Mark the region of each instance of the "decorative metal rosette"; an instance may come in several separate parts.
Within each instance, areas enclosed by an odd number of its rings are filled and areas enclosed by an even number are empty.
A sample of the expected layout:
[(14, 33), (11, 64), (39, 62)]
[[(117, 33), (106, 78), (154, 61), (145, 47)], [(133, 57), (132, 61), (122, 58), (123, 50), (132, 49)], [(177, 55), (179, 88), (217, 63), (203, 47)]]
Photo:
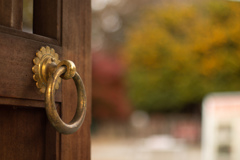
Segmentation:
[[(36, 52), (36, 56), (33, 60), (34, 65), (32, 68), (33, 74), (34, 72), (33, 78), (36, 82), (37, 89), (38, 88), (39, 88), (41, 93), (45, 93), (47, 82), (48, 76), (46, 71), (48, 68), (47, 69), (48, 64), (53, 64), (57, 66), (58, 63), (60, 62), (58, 54), (57, 53), (56, 54), (54, 49), (48, 46), (44, 47), (40, 47), (42, 48)], [(55, 89), (58, 89), (61, 82), (61, 78), (58, 78), (55, 87)]]

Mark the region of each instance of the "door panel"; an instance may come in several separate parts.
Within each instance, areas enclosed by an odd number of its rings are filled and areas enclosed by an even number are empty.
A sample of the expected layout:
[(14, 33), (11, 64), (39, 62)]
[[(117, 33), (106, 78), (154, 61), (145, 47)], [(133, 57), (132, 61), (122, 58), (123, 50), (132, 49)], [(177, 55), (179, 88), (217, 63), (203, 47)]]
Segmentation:
[[(91, 15), (91, 5), (90, 0), (73, 0), (71, 1), (63, 1), (62, 6), (62, 45), (63, 59), (69, 59), (73, 61), (76, 65), (77, 71), (81, 76), (83, 80), (86, 89), (87, 97), (87, 113), (84, 122), (82, 126), (76, 133), (69, 135), (61, 135), (61, 158), (65, 160), (71, 159), (74, 160), (78, 159), (85, 160), (90, 160), (90, 136), (91, 114), (91, 58), (90, 49)], [(73, 103), (76, 103), (75, 87), (71, 81), (63, 81), (62, 90), (62, 106), (61, 111), (63, 120), (69, 120), (72, 116), (75, 111), (75, 107)]]
[(22, 29), (22, 21), (23, 13), (22, 15), (23, 3), (22, 5), (23, 1), (21, 0), (0, 0), (0, 25), (4, 25), (5, 26), (14, 28), (18, 29)]
[[(56, 0), (52, 1), (42, 0), (34, 0), (34, 7), (35, 11), (34, 18), (33, 30), (35, 34), (31, 34), (22, 32), (19, 23), (22, 24), (22, 17), (13, 13), (21, 14), (22, 10), (22, 1), (11, 0), (11, 2), (17, 3), (18, 9), (10, 10), (13, 5), (9, 4), (11, 7), (3, 7), (9, 0), (0, 0), (0, 69), (0, 160), (7, 160), (15, 159), (22, 160), (30, 159), (39, 160), (90, 160), (90, 141), (91, 107), (91, 66), (90, 43), (90, 23), (91, 15), (90, 0), (70, 0), (66, 1)], [(59, 56), (60, 60), (66, 59), (74, 62), (81, 77), (84, 83), (87, 95), (87, 112), (85, 120), (82, 126), (78, 131), (71, 135), (64, 135), (57, 133), (55, 129), (51, 126), (47, 118), (45, 110), (44, 94), (39, 92), (32, 77), (33, 76), (32, 69), (33, 63), (32, 61), (35, 56), (36, 52), (42, 46), (49, 46), (55, 49)], [(77, 99), (76, 98), (76, 88), (72, 80), (63, 81), (62, 86), (56, 93), (55, 97), (58, 108), (59, 114), (65, 122), (69, 122), (75, 112)], [(12, 17), (4, 16), (1, 12), (4, 10), (16, 16), (16, 22), (18, 25), (4, 25), (3, 20), (10, 22)]]
[(32, 108), (26, 108), (10, 106), (1, 106), (0, 109), (1, 116), (0, 117), (1, 130), (0, 135), (0, 160), (26, 160), (28, 159), (41, 160), (45, 159), (45, 154), (46, 132), (46, 127), (47, 119), (44, 108), (40, 109)]
[[(47, 43), (40, 42), (32, 40), (3, 33), (0, 33), (0, 52), (1, 50), (0, 59), (0, 68), (2, 68), (1, 73), (1, 77), (0, 86), (2, 86), (0, 92), (0, 96), (18, 98), (41, 100), (44, 100), (44, 95), (39, 92), (33, 80), (32, 76), (33, 76), (31, 68), (33, 67), (33, 59), (36, 55), (36, 51), (42, 46), (48, 45), (54, 48), (61, 58), (62, 53), (61, 52), (61, 47), (55, 45), (51, 45)], [(56, 101), (61, 101), (61, 92), (55, 92), (57, 93), (56, 97)]]
[(61, 0), (50, 0), (52, 1), (46, 0), (34, 0), (34, 4), (33, 9), (34, 10), (33, 15), (33, 33), (36, 34), (52, 38), (57, 39), (60, 43), (61, 39)]
[(1, 112), (0, 120), (1, 128), (5, 128), (0, 131), (0, 159), (3, 160), (26, 160), (30, 159), (39, 160), (51, 160), (58, 159), (58, 157), (60, 146), (59, 139), (59, 135), (51, 125), (48, 121), (44, 108), (38, 108), (10, 106), (3, 106), (3, 104), (0, 108), (0, 114)]

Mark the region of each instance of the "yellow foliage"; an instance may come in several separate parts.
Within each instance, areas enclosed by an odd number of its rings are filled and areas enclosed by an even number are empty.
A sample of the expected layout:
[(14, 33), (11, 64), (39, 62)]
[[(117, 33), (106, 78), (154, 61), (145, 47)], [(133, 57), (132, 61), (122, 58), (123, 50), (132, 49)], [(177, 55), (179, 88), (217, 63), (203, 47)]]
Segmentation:
[[(178, 6), (171, 4), (157, 8), (155, 7), (144, 12), (141, 17), (129, 31), (126, 35), (127, 39), (125, 47), (125, 57), (129, 64), (129, 69), (130, 93), (136, 106), (144, 107), (163, 108), (181, 106), (185, 105), (201, 99), (208, 92), (224, 90), (240, 90), (240, 81), (240, 62), (240, 3), (224, 1), (203, 1), (201, 3)], [(226, 81), (234, 81), (231, 85), (227, 86)], [(144, 101), (143, 97), (149, 99)], [(168, 97), (172, 101), (170, 104)], [(147, 96), (145, 91), (148, 91)]]

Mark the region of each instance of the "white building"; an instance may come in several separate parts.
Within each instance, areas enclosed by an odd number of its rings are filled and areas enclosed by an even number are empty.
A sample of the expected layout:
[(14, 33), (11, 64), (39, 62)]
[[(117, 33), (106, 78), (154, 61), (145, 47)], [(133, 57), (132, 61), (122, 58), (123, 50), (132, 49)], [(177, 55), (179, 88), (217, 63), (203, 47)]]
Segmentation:
[(214, 93), (209, 95), (204, 99), (203, 104), (202, 135), (202, 160), (240, 160), (240, 92), (229, 92), (227, 93)]

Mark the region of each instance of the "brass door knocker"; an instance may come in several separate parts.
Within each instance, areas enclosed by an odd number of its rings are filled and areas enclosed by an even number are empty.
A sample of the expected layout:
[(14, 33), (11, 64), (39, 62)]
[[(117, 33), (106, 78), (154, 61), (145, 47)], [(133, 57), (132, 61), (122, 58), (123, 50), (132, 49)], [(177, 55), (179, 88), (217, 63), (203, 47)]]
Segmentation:
[[(34, 72), (33, 78), (36, 82), (36, 85), (39, 89), (41, 93), (45, 93), (45, 98), (46, 110), (47, 116), (52, 125), (55, 127), (58, 132), (65, 134), (69, 134), (73, 133), (78, 130), (81, 126), (84, 120), (86, 112), (86, 95), (84, 85), (82, 80), (78, 73), (76, 72), (76, 68), (74, 63), (70, 60), (66, 60), (60, 61), (57, 54), (53, 48), (46, 46), (46, 48), (41, 46), (41, 50), (37, 51), (36, 56), (33, 60), (34, 65), (32, 68), (33, 74)], [(77, 103), (77, 107), (76, 112), (73, 118), (69, 124), (63, 122), (58, 113), (55, 104), (55, 90), (58, 89), (61, 82), (61, 78), (66, 79), (73, 79), (75, 83), (77, 90), (77, 97), (78, 95)]]

